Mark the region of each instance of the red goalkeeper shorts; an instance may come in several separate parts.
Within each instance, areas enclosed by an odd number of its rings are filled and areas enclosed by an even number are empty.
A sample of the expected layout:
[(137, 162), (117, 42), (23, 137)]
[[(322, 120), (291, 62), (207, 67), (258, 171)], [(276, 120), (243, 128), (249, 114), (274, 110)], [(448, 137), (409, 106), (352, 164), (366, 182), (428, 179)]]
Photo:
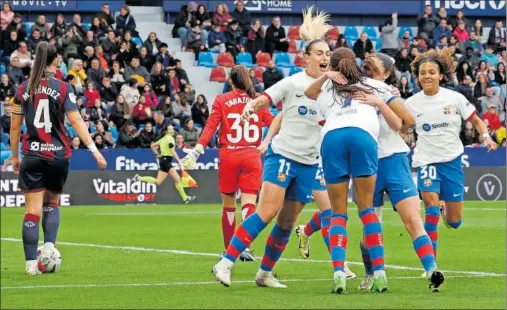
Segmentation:
[(239, 188), (243, 194), (253, 194), (257, 195), (260, 189), (262, 178), (262, 161), (258, 151), (254, 148), (246, 148), (233, 150), (227, 149), (221, 149), (219, 152), (219, 166), (218, 173), (219, 189), (222, 194), (235, 194)]

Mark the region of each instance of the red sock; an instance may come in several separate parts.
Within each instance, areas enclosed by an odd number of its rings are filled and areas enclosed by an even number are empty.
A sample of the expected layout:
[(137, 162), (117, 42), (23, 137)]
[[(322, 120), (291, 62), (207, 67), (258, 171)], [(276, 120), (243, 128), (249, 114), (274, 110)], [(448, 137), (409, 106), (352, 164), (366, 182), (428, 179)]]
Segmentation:
[(226, 250), (231, 240), (234, 235), (236, 227), (236, 218), (235, 213), (236, 209), (235, 208), (231, 208), (223, 207), (222, 214), (222, 227), (224, 246)]
[(242, 206), (242, 221), (243, 221), (256, 211), (255, 208), (255, 204), (249, 203), (248, 203)]

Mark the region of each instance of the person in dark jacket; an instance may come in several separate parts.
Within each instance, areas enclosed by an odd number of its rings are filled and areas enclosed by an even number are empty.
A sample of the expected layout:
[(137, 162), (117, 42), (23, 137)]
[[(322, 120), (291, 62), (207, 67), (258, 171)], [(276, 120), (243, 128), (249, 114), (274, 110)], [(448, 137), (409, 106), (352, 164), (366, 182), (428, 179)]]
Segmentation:
[(200, 25), (202, 29), (204, 29), (209, 32), (212, 28), (212, 18), (205, 6), (201, 4), (202, 5), (199, 5), (195, 14), (196, 23)]
[[(475, 105), (477, 105), (477, 100), (474, 96), (474, 90), (471, 85), (472, 85), (472, 77), (469, 75), (465, 75), (458, 85), (454, 90), (462, 94), (468, 101), (469, 102)], [(482, 109), (478, 109), (479, 111)]]
[(11, 60), (11, 65), (7, 67), (6, 71), (10, 81), (13, 84), (17, 87), (24, 81), (25, 81), (25, 76), (21, 68), (17, 67), (17, 64), (19, 64), (19, 59), (20, 58), (16, 57), (12, 59)]
[(140, 48), (139, 56), (140, 66), (146, 67), (145, 68), (149, 71), (150, 71), (153, 65), (154, 61), (154, 59), (152, 55), (148, 54), (148, 51), (146, 47), (144, 46)]
[(177, 59), (175, 59), (174, 62), (176, 75), (182, 85), (185, 84), (190, 83), (190, 81), (187, 74), (185, 70), (183, 69), (181, 60)]
[(174, 59), (168, 50), (168, 45), (165, 43), (161, 43), (159, 49), (159, 51), (155, 57), (155, 62), (159, 62), (164, 66), (162, 67), (166, 69), (173, 66), (174, 66)]
[(160, 62), (156, 62), (153, 66), (150, 73), (151, 75), (151, 84), (156, 95), (160, 97), (161, 96), (167, 96), (171, 95), (171, 85), (162, 64)]
[(139, 135), (140, 147), (143, 148), (147, 148), (151, 147), (151, 143), (155, 142), (155, 133), (153, 130), (153, 125), (151, 121), (147, 121), (145, 125), (145, 128), (141, 130)]
[(84, 26), (82, 25), (81, 21), (81, 17), (78, 13), (73, 16), (73, 22), (69, 27), (69, 28), (72, 33), (73, 37), (73, 41), (79, 46), (83, 43), (86, 37), (86, 32), (87, 32)]
[(354, 43), (353, 47), (353, 51), (358, 59), (358, 63), (363, 63), (361, 62), (365, 59), (366, 53), (372, 53), (374, 52), (374, 48), (372, 43), (368, 36), (364, 31), (360, 36), (358, 40)]
[(94, 16), (96, 17), (93, 17), (90, 29), (94, 34), (95, 38), (98, 38), (105, 37), (107, 32), (112, 29), (105, 25), (106, 24), (101, 23), (100, 19), (98, 16)]
[(68, 27), (65, 23), (64, 17), (63, 14), (57, 14), (55, 21), (55, 22), (50, 29), (50, 33), (52, 37), (60, 38), (63, 37), (66, 33), (67, 27)]
[(116, 29), (119, 29), (124, 31), (129, 30), (134, 38), (139, 36), (139, 34), (136, 30), (136, 23), (133, 16), (130, 13), (130, 9), (127, 5), (123, 5), (120, 10), (120, 14), (116, 18)]
[(96, 58), (92, 58), (90, 67), (87, 71), (86, 73), (88, 82), (93, 82), (96, 88), (99, 88), (105, 75), (106, 75), (105, 70), (100, 67), (99, 60)]
[(212, 30), (209, 35), (208, 42), (209, 51), (210, 50), (216, 52), (224, 53), (226, 50), (226, 46), (227, 40), (226, 35), (225, 33), (221, 31), (221, 26), (219, 25), (214, 25)]
[(17, 31), (18, 35), (18, 38), (23, 40), (27, 37), (27, 33), (25, 29), (21, 20), (21, 16), (17, 13), (15, 13), (13, 19), (13, 21), (7, 26), (6, 33), (10, 33), (12, 30)]
[(404, 48), (399, 51), (399, 52), (396, 58), (396, 62), (395, 64), (397, 69), (401, 72), (411, 72), (411, 68), (410, 65), (412, 61), (412, 60), (408, 54), (408, 49)]
[(117, 42), (116, 41), (115, 34), (113, 30), (109, 30), (107, 33), (107, 37), (106, 39), (101, 41), (101, 45), (103, 49), (105, 55), (106, 55), (110, 58), (114, 55), (118, 53), (119, 47)]
[(121, 95), (118, 95), (116, 99), (116, 103), (113, 105), (111, 109), (110, 120), (111, 121), (115, 124), (116, 128), (121, 128), (124, 124), (125, 122), (131, 118), (131, 113), (130, 108), (128, 104), (126, 104), (124, 96), (120, 94)]
[(285, 29), (281, 26), (280, 17), (276, 16), (272, 19), (272, 24), (268, 27), (266, 31), (265, 44), (265, 51), (272, 56), (275, 50), (283, 52), (287, 52), (289, 47), (288, 38), (285, 33)]
[(200, 125), (204, 128), (205, 125), (210, 113), (207, 101), (204, 95), (201, 94), (197, 96), (196, 102), (193, 106), (191, 110), (192, 116), (192, 118), (195, 124), (199, 124)]
[(503, 49), (507, 48), (506, 47), (507, 41), (507, 36), (505, 27), (503, 26), (503, 22), (502, 20), (498, 20), (495, 27), (491, 28), (489, 33), (488, 38), (487, 44), (495, 47), (494, 50)]
[(198, 24), (194, 24), (191, 33), (190, 31), (187, 37), (187, 46), (194, 51), (195, 59), (196, 62), (198, 59), (199, 53), (203, 51), (207, 51), (206, 42), (202, 37), (200, 33), (200, 27)]
[(179, 133), (183, 136), (185, 144), (189, 145), (190, 147), (194, 147), (197, 143), (199, 138), (200, 132), (194, 125), (194, 121), (191, 119), (189, 119), (185, 120), (184, 125)]
[(240, 0), (236, 1), (236, 6), (235, 10), (231, 13), (233, 19), (239, 22), (239, 26), (243, 32), (243, 36), (247, 36), (251, 26), (251, 19), (250, 12), (246, 9), (244, 7), (244, 2), (243, 0)]
[(102, 102), (106, 103), (108, 105), (107, 106), (111, 107), (115, 102), (118, 95), (118, 91), (116, 87), (116, 85), (111, 83), (111, 78), (107, 76), (103, 76), (102, 83), (100, 87), (100, 95)]
[(110, 9), (109, 4), (105, 3), (102, 6), (102, 10), (97, 15), (97, 17), (99, 17), (101, 24), (102, 24), (112, 29), (112, 25), (115, 24), (115, 20)]
[(239, 27), (239, 23), (237, 21), (233, 20), (230, 24), (226, 34), (227, 36), (227, 42), (226, 44), (227, 50), (230, 54), (231, 53), (235, 60), (237, 54), (240, 52), (244, 51), (244, 48), (242, 44), (242, 39), (243, 35), (242, 31)]
[(35, 51), (38, 43), (44, 41), (39, 30), (40, 29), (33, 29), (33, 30), (30, 36), (26, 42), (28, 49), (29, 52), (33, 55), (35, 55)]
[(263, 73), (264, 89), (267, 89), (278, 82), (278, 81), (282, 80), (284, 76), (280, 69), (276, 68), (275, 64), (273, 60), (271, 60), (268, 65), (266, 69)]
[(140, 132), (141, 131), (135, 131), (134, 128), (134, 124), (132, 120), (128, 120), (123, 126), (119, 133), (118, 139), (115, 147), (118, 148), (136, 148), (140, 146), (139, 136)]
[[(144, 48), (145, 46), (149, 55), (153, 57), (157, 55), (159, 51), (160, 47), (162, 43), (157, 37), (157, 36), (156, 32), (150, 32), (148, 37), (144, 43), (143, 44)], [(151, 69), (151, 68), (152, 67), (148, 68)]]
[(429, 39), (433, 38), (433, 30), (436, 28), (440, 21), (440, 19), (433, 14), (432, 11), (433, 10), (431, 5), (426, 5), (423, 13), (417, 17), (418, 33), (418, 37), (422, 38), (428, 41)]
[(246, 50), (252, 55), (253, 63), (256, 63), (256, 59), (257, 53), (262, 52), (265, 46), (265, 35), (260, 20), (256, 20), (254, 24), (247, 33), (247, 38), (248, 38), (246, 46)]
[(10, 66), (10, 56), (11, 56), (13, 52), (17, 50), (19, 46), (18, 33), (16, 30), (12, 30), (9, 34), (9, 38), (3, 42), (3, 51), (2, 60), (6, 66), (4, 67), (8, 67), (9, 64)]
[[(190, 28), (192, 24), (195, 24), (196, 22), (195, 14), (192, 14), (192, 8), (188, 9), (188, 5), (182, 5), (180, 11), (178, 15), (174, 20), (174, 26), (172, 30), (172, 36), (175, 38), (183, 38), (186, 42), (186, 37), (188, 33), (188, 28)], [(182, 48), (184, 46), (184, 42), (182, 40), (181, 44)]]

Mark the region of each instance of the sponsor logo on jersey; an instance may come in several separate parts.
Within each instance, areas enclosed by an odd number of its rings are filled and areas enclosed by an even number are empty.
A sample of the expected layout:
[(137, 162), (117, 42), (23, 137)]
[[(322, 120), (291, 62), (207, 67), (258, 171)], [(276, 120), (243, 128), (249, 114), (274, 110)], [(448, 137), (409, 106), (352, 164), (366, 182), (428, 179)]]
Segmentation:
[(432, 180), (430, 179), (425, 179), (424, 182), (424, 186), (426, 187), (430, 187), (432, 184)]
[(38, 152), (47, 151), (52, 152), (59, 151), (63, 150), (63, 146), (55, 146), (54, 144), (50, 143), (42, 143), (35, 141), (34, 141), (30, 143), (30, 148), (29, 146), (30, 151)]
[(308, 108), (304, 106), (299, 106), (298, 109), (298, 113), (302, 116), (306, 115), (308, 112)]
[(432, 130), (445, 128), (449, 127), (449, 123), (445, 122), (442, 123), (432, 124), (431, 125), (427, 123), (426, 123), (422, 125), (422, 129), (427, 132), (431, 131)]
[(119, 202), (142, 203), (151, 202), (155, 201), (157, 189), (155, 185), (129, 179), (123, 181), (103, 180), (99, 178), (97, 179), (93, 179), (93, 184), (95, 191), (98, 196), (108, 200)]

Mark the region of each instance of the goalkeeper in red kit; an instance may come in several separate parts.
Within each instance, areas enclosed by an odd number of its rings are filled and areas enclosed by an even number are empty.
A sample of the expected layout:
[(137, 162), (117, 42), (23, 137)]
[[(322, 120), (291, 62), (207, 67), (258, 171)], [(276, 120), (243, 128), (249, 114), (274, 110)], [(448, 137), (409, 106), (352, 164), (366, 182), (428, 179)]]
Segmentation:
[[(197, 159), (218, 129), (219, 133), (218, 145), (219, 149), (219, 167), (218, 171), (219, 187), (223, 203), (222, 216), (222, 227), (224, 247), (227, 248), (235, 232), (236, 226), (236, 194), (239, 188), (241, 192), (242, 221), (255, 212), (255, 205), (262, 179), (262, 162), (260, 154), (257, 148), (262, 140), (263, 127), (271, 125), (273, 117), (268, 108), (259, 111), (251, 116), (248, 122), (240, 121), (241, 114), (246, 104), (251, 101), (255, 93), (253, 86), (246, 67), (238, 65), (232, 68), (229, 78), (229, 82), (233, 90), (217, 96), (214, 101), (211, 114), (196, 146), (182, 161), (185, 169), (193, 169)], [(255, 260), (248, 248), (239, 256), (242, 261), (251, 261)]]

